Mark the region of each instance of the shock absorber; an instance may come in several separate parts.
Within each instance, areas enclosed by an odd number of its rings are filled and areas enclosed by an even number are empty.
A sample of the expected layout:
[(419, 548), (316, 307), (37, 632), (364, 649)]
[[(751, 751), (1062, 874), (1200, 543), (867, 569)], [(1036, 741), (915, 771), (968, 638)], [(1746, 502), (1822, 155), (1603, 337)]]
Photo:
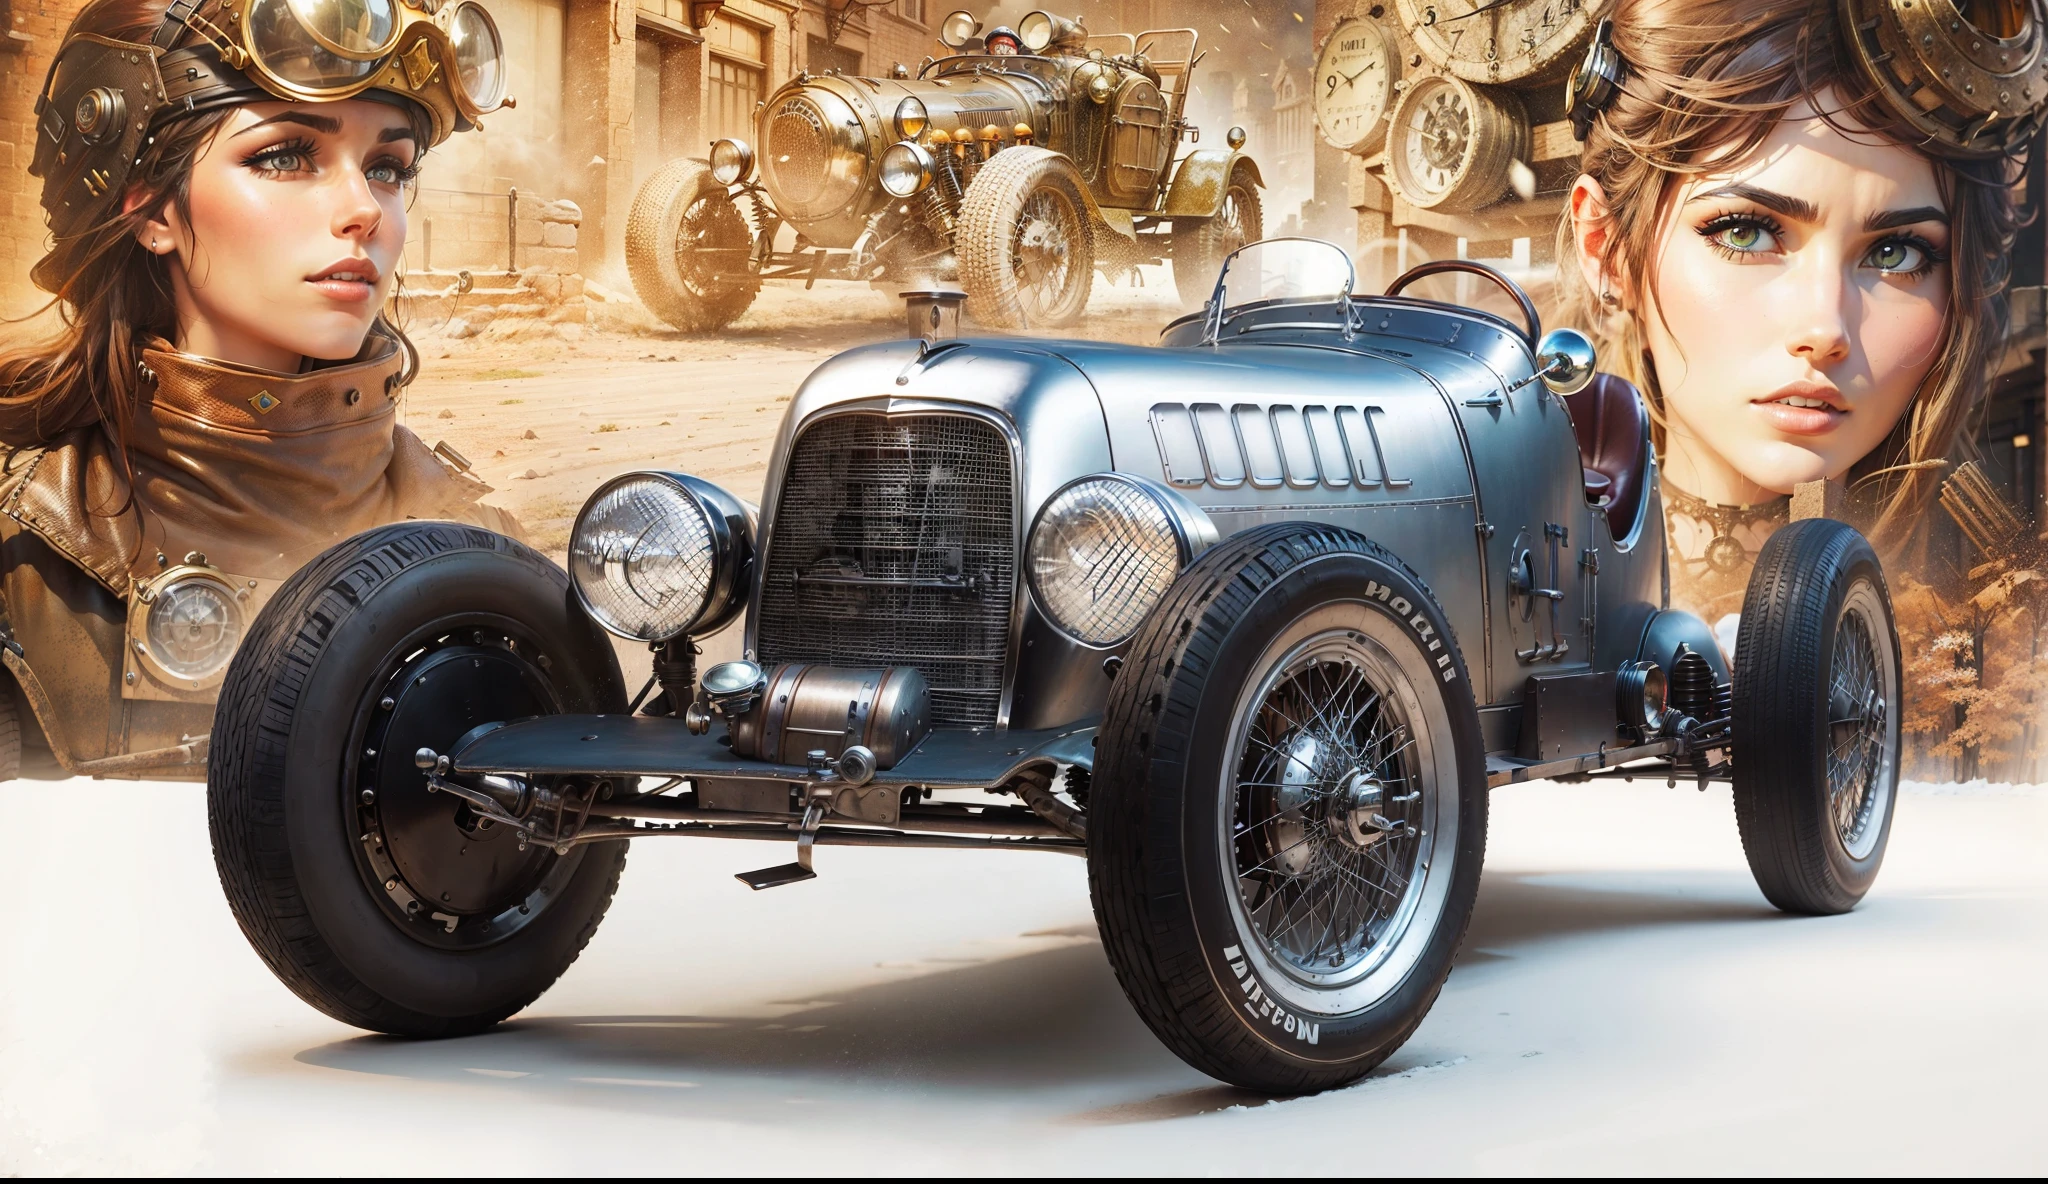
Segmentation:
[(1720, 689), (1711, 667), (1703, 656), (1682, 643), (1680, 655), (1675, 659), (1668, 680), (1668, 699), (1671, 706), (1682, 714), (1701, 722), (1709, 722), (1725, 717), (1725, 712), (1719, 711)]
[(951, 242), (955, 231), (956, 214), (963, 196), (963, 188), (951, 150), (951, 137), (943, 131), (933, 131), (930, 141), (935, 177), (926, 190), (924, 210), (927, 225), (946, 242)]

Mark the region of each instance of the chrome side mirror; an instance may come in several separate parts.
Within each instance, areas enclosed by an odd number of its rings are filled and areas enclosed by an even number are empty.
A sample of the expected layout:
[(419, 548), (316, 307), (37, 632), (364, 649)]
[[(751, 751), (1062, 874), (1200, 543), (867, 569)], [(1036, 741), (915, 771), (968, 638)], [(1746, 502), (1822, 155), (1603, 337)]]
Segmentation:
[(1582, 333), (1572, 328), (1560, 327), (1545, 332), (1537, 344), (1536, 359), (1538, 373), (1547, 389), (1560, 396), (1576, 394), (1588, 386), (1595, 374), (1596, 352), (1592, 342)]

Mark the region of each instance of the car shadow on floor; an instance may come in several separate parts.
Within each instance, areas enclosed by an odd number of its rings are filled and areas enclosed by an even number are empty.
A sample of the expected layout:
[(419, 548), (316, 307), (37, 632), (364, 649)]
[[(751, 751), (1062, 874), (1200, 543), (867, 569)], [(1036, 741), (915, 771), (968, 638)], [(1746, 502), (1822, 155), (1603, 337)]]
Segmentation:
[[(306, 1066), (504, 1090), (558, 1101), (747, 1122), (775, 1119), (787, 1106), (828, 1102), (840, 1121), (915, 1121), (905, 1104), (992, 1108), (1008, 1116), (1089, 1125), (1143, 1123), (1269, 1103), (1274, 1099), (1219, 1084), (1184, 1065), (1157, 1040), (1129, 1007), (1096, 941), (1067, 939), (1053, 948), (851, 989), (786, 996), (776, 1018), (717, 1014), (555, 1015), (529, 1014), (480, 1036), (429, 1043), (363, 1036), (303, 1050), (294, 1058)], [(1513, 961), (1548, 943), (1640, 928), (1762, 919), (1776, 914), (1714, 874), (1654, 879), (1489, 875), (1458, 964), (1494, 963), (1483, 990), (1514, 991)], [(1398, 1076), (1454, 1049), (1437, 1040), (1429, 1053), (1403, 1048), (1367, 1080)]]

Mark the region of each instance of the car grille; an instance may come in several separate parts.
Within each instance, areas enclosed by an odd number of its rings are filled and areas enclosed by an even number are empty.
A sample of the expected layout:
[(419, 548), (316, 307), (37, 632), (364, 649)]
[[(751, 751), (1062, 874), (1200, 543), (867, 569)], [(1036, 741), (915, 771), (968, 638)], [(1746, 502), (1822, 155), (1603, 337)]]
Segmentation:
[(789, 201), (801, 204), (813, 201), (823, 194), (832, 160), (834, 148), (820, 112), (799, 96), (783, 101), (768, 126), (765, 149), (780, 195)]
[(755, 647), (762, 662), (818, 662), (841, 666), (913, 665), (932, 686), (934, 724), (987, 727), (998, 721), (1015, 587), (1016, 548), (1011, 454), (1002, 432), (982, 420), (954, 415), (889, 416), (857, 412), (830, 417), (807, 427), (791, 448), (764, 562)]

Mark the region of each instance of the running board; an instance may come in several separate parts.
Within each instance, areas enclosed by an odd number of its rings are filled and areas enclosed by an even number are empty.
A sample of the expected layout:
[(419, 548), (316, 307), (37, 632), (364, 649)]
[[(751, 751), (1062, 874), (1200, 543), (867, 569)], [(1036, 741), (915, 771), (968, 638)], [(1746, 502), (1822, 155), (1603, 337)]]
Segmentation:
[(817, 878), (812, 866), (812, 850), (830, 798), (814, 794), (808, 803), (798, 828), (796, 862), (737, 874), (736, 878), (756, 891)]

